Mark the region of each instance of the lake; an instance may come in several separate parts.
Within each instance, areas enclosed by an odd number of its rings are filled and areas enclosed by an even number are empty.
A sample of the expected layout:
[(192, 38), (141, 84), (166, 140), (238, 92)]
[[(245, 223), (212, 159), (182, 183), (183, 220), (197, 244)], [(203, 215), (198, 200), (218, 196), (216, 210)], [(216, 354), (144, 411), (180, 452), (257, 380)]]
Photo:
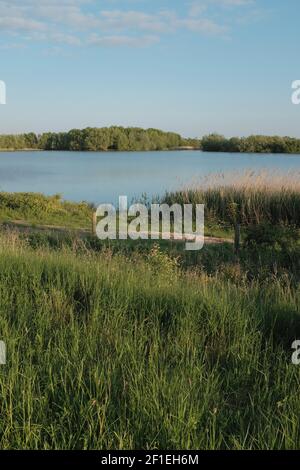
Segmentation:
[(145, 193), (149, 196), (162, 194), (167, 190), (173, 190), (197, 181), (209, 174), (225, 172), (244, 172), (248, 170), (265, 170), (281, 172), (300, 171), (300, 156), (294, 155), (235, 154), (227, 153), (206, 153), (199, 151), (169, 151), (167, 152), (19, 152), (0, 152), (0, 191), (14, 192), (19, 191), (42, 192), (49, 195), (59, 193), (66, 199), (77, 201), (83, 200), (96, 203), (111, 202), (115, 203), (120, 195), (128, 195), (129, 201)]

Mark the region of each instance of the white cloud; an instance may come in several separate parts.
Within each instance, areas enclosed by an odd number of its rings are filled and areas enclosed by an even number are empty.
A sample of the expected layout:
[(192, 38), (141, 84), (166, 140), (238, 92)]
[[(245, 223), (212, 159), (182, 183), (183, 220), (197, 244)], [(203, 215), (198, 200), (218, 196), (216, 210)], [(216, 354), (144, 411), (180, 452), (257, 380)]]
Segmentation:
[(121, 35), (111, 36), (101, 36), (93, 35), (88, 41), (89, 45), (100, 46), (106, 46), (115, 47), (119, 46), (138, 47), (142, 47), (149, 46), (158, 42), (159, 42), (159, 38), (156, 36), (147, 36), (137, 37)]
[(189, 30), (195, 32), (197, 32), (210, 35), (221, 35), (225, 34), (228, 30), (227, 26), (220, 25), (213, 21), (205, 18), (189, 19), (191, 18), (187, 19), (181, 20), (180, 24), (185, 27)]
[(60, 33), (62, 32), (51, 33), (50, 37), (53, 41), (58, 43), (62, 43), (73, 46), (78, 46), (82, 45), (82, 43), (81, 39), (76, 36), (70, 34)]
[(137, 11), (127, 11), (113, 10), (111, 11), (101, 11), (101, 26), (105, 28), (116, 30), (132, 29), (145, 31), (164, 32), (168, 29), (168, 24), (164, 15), (158, 13), (153, 15)]
[(214, 8), (215, 12), (218, 7), (242, 7), (254, 4), (256, 0), (192, 0), (189, 5), (189, 16), (193, 16), (192, 17), (201, 15), (208, 10), (209, 7)]
[[(231, 25), (234, 21), (227, 23), (221, 13), (222, 9), (238, 10), (242, 7), (252, 4), (255, 0), (191, 0), (186, 3), (186, 13), (180, 16), (175, 10), (160, 10), (151, 13), (138, 10), (112, 8), (115, 2), (110, 1), (111, 9), (104, 9), (102, 5), (108, 5), (108, 0), (99, 2), (88, 0), (0, 0), (0, 34), (7, 40), (10, 35), (6, 33), (12, 33), (22, 41), (24, 38), (34, 41), (44, 41), (50, 43), (59, 43), (71, 46), (86, 46), (90, 45), (111, 46), (147, 46), (156, 43), (165, 35), (174, 33), (179, 30), (185, 30), (197, 34), (223, 36), (229, 33)], [(140, 7), (143, 3), (137, 3)]]
[(217, 3), (230, 6), (241, 6), (248, 5), (254, 3), (254, 1), (252, 0), (212, 0), (216, 3)]
[(18, 16), (2, 16), (0, 19), (0, 31), (3, 30), (10, 32), (19, 31), (19, 30), (24, 31), (42, 31), (48, 28), (46, 25), (38, 21), (29, 19), (30, 18), (25, 18)]

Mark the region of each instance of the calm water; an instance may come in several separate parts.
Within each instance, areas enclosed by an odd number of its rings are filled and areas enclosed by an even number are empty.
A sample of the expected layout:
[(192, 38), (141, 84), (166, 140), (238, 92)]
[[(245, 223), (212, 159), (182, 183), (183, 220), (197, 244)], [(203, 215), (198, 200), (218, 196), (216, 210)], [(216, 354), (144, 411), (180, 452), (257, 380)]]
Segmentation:
[(130, 200), (145, 193), (149, 196), (161, 194), (168, 190), (174, 190), (188, 183), (193, 183), (204, 176), (214, 173), (253, 170), (259, 171), (265, 169), (285, 172), (290, 171), (300, 171), (300, 156), (292, 155), (233, 154), (219, 153), (203, 153), (199, 151), (174, 151), (170, 152), (126, 152), (118, 153), (112, 152), (102, 153), (70, 152), (20, 152), (12, 153), (0, 152), (0, 191), (21, 191), (42, 192), (48, 194), (61, 193), (64, 198), (76, 201), (84, 200), (95, 203), (108, 202), (116, 202), (119, 195), (127, 195)]

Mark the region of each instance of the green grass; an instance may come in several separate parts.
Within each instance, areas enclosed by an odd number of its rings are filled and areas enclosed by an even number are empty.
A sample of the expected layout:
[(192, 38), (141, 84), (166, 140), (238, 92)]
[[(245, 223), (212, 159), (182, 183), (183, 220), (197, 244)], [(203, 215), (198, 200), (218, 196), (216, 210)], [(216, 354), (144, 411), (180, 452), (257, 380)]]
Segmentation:
[[(298, 188), (270, 188), (226, 187), (167, 194), (168, 202), (206, 203), (206, 235), (231, 237), (234, 216), (242, 223), (242, 236), (247, 225), (267, 228), (252, 231), (252, 243), (242, 245), (238, 258), (234, 253), (232, 244), (208, 245), (198, 252), (186, 252), (182, 243), (166, 241), (100, 241), (90, 235), (80, 239), (75, 232), (32, 231), (21, 233), (7, 229), (0, 230), (0, 339), (7, 343), (7, 364), (0, 367), (0, 449), (298, 449), (300, 445), (300, 425), (299, 368), (291, 363), (291, 343), (300, 337), (300, 248), (298, 240), (289, 240), (289, 228), (299, 227), (300, 200)], [(60, 197), (21, 193), (16, 194), (0, 193), (0, 221), (25, 220), (30, 224), (59, 225), (68, 228), (90, 227), (91, 207), (85, 203), (78, 204), (62, 201)], [(267, 240), (275, 226), (277, 231), (270, 244)], [(279, 233), (286, 237), (286, 243), (277, 240)], [(263, 245), (257, 244), (258, 236), (264, 241)]]
[(91, 228), (92, 207), (88, 204), (84, 202), (79, 203), (75, 203), (63, 200), (60, 195), (48, 196), (37, 193), (10, 193), (0, 192), (0, 222), (23, 221), (32, 225), (47, 225), (60, 226), (68, 228)]
[[(17, 222), (21, 222), (32, 227), (41, 226), (47, 226), (60, 227), (68, 229), (85, 229), (91, 231), (92, 227), (92, 213), (95, 209), (89, 204), (85, 202), (77, 203), (63, 200), (60, 195), (47, 196), (37, 193), (10, 193), (0, 192), (0, 223), (5, 223), (9, 224)], [(233, 238), (233, 230), (228, 226), (222, 226), (214, 221), (210, 221), (205, 228), (205, 232), (206, 236), (210, 236), (224, 238)]]
[[(291, 364), (291, 342), (300, 336), (300, 289), (288, 270), (262, 277), (247, 277), (247, 252), (244, 265), (234, 264), (229, 246), (210, 248), (192, 263), (179, 267), (173, 254), (156, 246), (127, 252), (112, 246), (93, 246), (75, 239), (55, 244), (50, 240), (34, 244), (34, 234), (28, 241), (14, 233), (3, 233), (0, 238), (0, 338), (7, 342), (7, 366), (0, 366), (0, 448), (5, 449), (181, 449), (299, 449), (300, 429), (299, 368)], [(213, 264), (220, 269), (208, 269)]]

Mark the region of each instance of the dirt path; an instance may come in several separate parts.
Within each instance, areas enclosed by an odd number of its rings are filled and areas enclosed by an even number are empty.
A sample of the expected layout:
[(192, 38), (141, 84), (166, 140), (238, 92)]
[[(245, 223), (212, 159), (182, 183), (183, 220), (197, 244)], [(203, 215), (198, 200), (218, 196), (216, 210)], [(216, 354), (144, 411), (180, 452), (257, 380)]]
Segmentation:
[[(23, 232), (31, 231), (32, 232), (43, 232), (48, 231), (62, 233), (70, 233), (79, 235), (81, 237), (85, 237), (91, 234), (91, 230), (84, 228), (68, 228), (63, 226), (51, 225), (43, 225), (37, 224), (33, 225), (23, 220), (14, 220), (0, 224), (0, 225), (11, 228), (14, 228)], [(195, 234), (186, 234), (183, 236), (177, 233), (171, 235), (171, 241), (180, 241), (201, 242), (203, 238), (197, 235), (195, 239)], [(224, 238), (205, 236), (204, 240), (205, 244), (214, 244), (233, 243), (233, 240)], [(142, 232), (143, 236), (148, 234), (146, 232)], [(154, 234), (158, 237), (158, 232)], [(167, 237), (166, 233), (162, 234)]]

